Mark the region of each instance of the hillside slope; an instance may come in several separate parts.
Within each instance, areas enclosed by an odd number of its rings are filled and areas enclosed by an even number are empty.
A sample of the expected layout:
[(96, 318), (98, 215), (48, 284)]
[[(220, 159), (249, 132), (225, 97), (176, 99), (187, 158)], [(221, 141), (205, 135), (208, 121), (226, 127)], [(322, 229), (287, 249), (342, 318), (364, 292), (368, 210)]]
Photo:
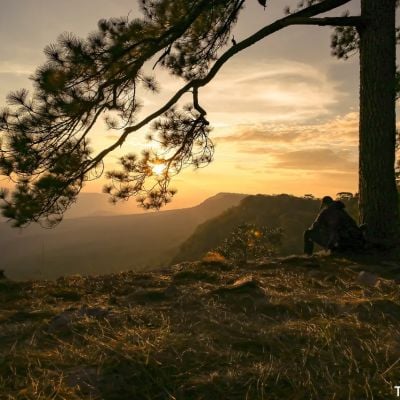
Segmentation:
[(68, 209), (64, 215), (64, 219), (88, 217), (109, 216), (114, 216), (124, 214), (136, 214), (143, 213), (143, 210), (136, 206), (135, 202), (120, 202), (116, 204), (112, 204), (110, 201), (109, 195), (102, 193), (80, 193), (76, 201), (71, 208)]
[(173, 259), (172, 263), (199, 259), (208, 251), (216, 248), (229, 234), (237, 226), (244, 223), (252, 223), (273, 228), (283, 228), (283, 234), (281, 254), (285, 255), (303, 253), (303, 232), (313, 223), (320, 206), (320, 201), (300, 198), (283, 194), (273, 196), (263, 195), (249, 196), (243, 199), (238, 206), (231, 208), (220, 215), (200, 225), (195, 231), (193, 235), (184, 242)]
[(0, 245), (1, 263), (0, 268), (6, 270), (7, 275), (14, 279), (28, 279), (37, 278), (44, 279), (55, 278), (63, 274), (87, 273), (94, 274), (115, 272), (130, 269), (154, 268), (169, 261), (179, 245), (192, 234), (197, 225), (219, 214), (230, 207), (238, 204), (245, 196), (241, 194), (221, 193), (194, 207), (185, 209), (130, 215), (106, 217), (94, 217), (67, 219), (54, 229), (48, 230), (33, 225), (24, 230), (15, 230), (5, 223), (0, 224)]
[[(107, 276), (62, 278), (54, 282), (22, 282), (0, 281), (0, 397), (6, 399), (84, 399), (100, 400), (165, 399), (274, 400), (289, 399), (320, 400), (324, 399), (379, 400), (395, 398), (394, 386), (399, 384), (400, 368), (400, 302), (399, 289), (400, 267), (398, 263), (378, 262), (367, 266), (364, 262), (318, 256), (311, 259), (296, 257), (261, 260), (250, 265), (235, 265), (208, 261), (180, 264), (163, 271), (148, 273), (126, 272)], [(360, 270), (369, 270), (377, 274), (361, 281)]]

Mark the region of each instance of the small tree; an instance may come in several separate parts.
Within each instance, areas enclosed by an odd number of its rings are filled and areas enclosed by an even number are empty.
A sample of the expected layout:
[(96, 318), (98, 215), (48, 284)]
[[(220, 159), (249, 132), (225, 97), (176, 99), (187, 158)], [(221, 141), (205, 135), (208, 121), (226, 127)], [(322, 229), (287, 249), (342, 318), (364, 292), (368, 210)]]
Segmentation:
[(337, 201), (338, 200), (347, 201), (353, 199), (354, 196), (353, 195), (351, 192), (340, 192), (336, 194)]
[(271, 256), (276, 254), (281, 246), (282, 234), (282, 229), (273, 229), (263, 226), (258, 226), (254, 224), (242, 224), (235, 228), (230, 234), (216, 250), (216, 252), (228, 259), (240, 262), (246, 262), (250, 259), (253, 259), (265, 256)]

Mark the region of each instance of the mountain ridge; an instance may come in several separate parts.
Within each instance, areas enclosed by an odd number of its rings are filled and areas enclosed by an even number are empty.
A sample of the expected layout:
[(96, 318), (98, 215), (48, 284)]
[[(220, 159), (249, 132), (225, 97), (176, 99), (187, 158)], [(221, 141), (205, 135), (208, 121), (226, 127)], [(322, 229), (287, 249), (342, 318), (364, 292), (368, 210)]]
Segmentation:
[(229, 234), (238, 226), (244, 223), (283, 229), (281, 255), (298, 254), (303, 252), (303, 232), (312, 224), (319, 210), (320, 204), (319, 199), (307, 199), (285, 194), (275, 195), (247, 195), (239, 204), (208, 220), (199, 225), (194, 232), (180, 247), (178, 251), (171, 260), (171, 264), (186, 261), (192, 261), (201, 258), (208, 251), (216, 249)]

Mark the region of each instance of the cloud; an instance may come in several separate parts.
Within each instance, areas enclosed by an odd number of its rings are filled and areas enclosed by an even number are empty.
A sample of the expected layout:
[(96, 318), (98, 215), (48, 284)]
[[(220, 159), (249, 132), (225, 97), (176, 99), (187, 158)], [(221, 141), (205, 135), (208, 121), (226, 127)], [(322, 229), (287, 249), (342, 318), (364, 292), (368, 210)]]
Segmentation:
[(248, 63), (241, 59), (227, 65), (213, 81), (206, 88), (202, 89), (201, 98), (204, 105), (209, 112), (211, 120), (221, 124), (230, 124), (243, 122), (261, 123), (283, 121), (311, 121), (319, 117), (330, 115), (335, 105), (339, 103), (345, 94), (336, 82), (328, 77), (327, 73), (320, 69), (303, 63), (287, 60), (263, 61)]
[(221, 137), (217, 137), (216, 140), (220, 142), (263, 142), (267, 143), (276, 142), (293, 142), (302, 135), (301, 131), (297, 129), (273, 127), (271, 126), (266, 125), (262, 126), (251, 126), (247, 127), (239, 128), (239, 132), (232, 135), (228, 135)]
[(322, 123), (308, 124), (268, 124), (238, 125), (232, 129), (235, 133), (227, 134), (215, 137), (216, 142), (225, 142), (241, 144), (246, 143), (259, 143), (271, 145), (272, 144), (300, 145), (304, 147), (308, 146), (323, 145), (329, 146), (354, 147), (358, 145), (358, 113), (353, 112), (345, 115), (336, 117), (328, 121)]
[(0, 65), (0, 74), (22, 75), (30, 75), (35, 71), (36, 67), (31, 65), (26, 64), (21, 64), (10, 62), (2, 62), (1, 60)]
[(245, 146), (240, 146), (238, 150), (242, 153), (247, 153), (255, 155), (259, 154), (260, 155), (265, 155), (273, 153), (276, 153), (277, 150), (276, 149), (272, 147), (268, 147), (264, 146), (263, 147)]
[(357, 160), (350, 157), (349, 153), (345, 151), (340, 152), (325, 148), (315, 148), (311, 149), (287, 152), (275, 155), (275, 163), (274, 167), (278, 168), (289, 169), (314, 170), (322, 171), (323, 170), (328, 170), (344, 172), (353, 171), (357, 170)]

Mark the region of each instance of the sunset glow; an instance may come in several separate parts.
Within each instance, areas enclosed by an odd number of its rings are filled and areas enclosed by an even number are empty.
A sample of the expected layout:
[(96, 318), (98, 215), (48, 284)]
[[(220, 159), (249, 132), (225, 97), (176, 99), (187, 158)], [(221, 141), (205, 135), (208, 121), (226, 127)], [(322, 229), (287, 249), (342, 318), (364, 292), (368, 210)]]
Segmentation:
[(376, 399), (400, 397), (399, 319), (400, 249), (400, 119), (395, 119), (400, 96), (400, 68), (396, 52), (400, 43), (399, 0), (2, 0), (0, 58), (0, 345), (2, 398), (90, 399)]
[(163, 163), (156, 163), (151, 166), (153, 174), (158, 175), (162, 175), (164, 172), (166, 168), (166, 165)]
[[(213, 130), (210, 137), (216, 145), (214, 160), (208, 167), (195, 171), (191, 168), (184, 169), (170, 184), (179, 191), (168, 209), (194, 205), (217, 192), (263, 193), (267, 194), (288, 193), (299, 195), (310, 193), (320, 196), (327, 194), (333, 195), (341, 191), (357, 192), (358, 150), (358, 61), (356, 56), (346, 62), (338, 61), (331, 57), (329, 47), (331, 30), (327, 28), (294, 27), (267, 38), (229, 61), (211, 83), (198, 92)], [(72, 31), (83, 37), (96, 28), (97, 21), (102, 17), (137, 15), (136, 1), (122, 0), (110, 3), (104, 0), (82, 2), (57, 2), (57, 7), (50, 0), (40, 0), (41, 9), (47, 12), (39, 12), (36, 2), (21, 3), (5, 0), (0, 18), (4, 34), (0, 47), (3, 57), (0, 63), (0, 93), (1, 105), (5, 105), (5, 97), (8, 92), (22, 87), (31, 87), (29, 77), (44, 60), (42, 49), (64, 31)], [(159, 66), (154, 70), (148, 70), (158, 81), (161, 91), (156, 95), (145, 91), (139, 96), (143, 106), (139, 119), (144, 118), (165, 103), (184, 82), (170, 75)], [(266, 25), (271, 19), (283, 14), (283, 3), (273, 0), (264, 14), (255, 0), (248, 4), (234, 33), (236, 39), (242, 40), (257, 28)], [(139, 131), (129, 136), (122, 147), (118, 147), (106, 161), (106, 170), (116, 168), (118, 157), (130, 152), (138, 154), (149, 145), (145, 139), (146, 134), (153, 133), (148, 125)], [(91, 147), (97, 152), (115, 142), (119, 136), (119, 131), (108, 131), (103, 122), (98, 122), (92, 132)], [(87, 182), (84, 192), (100, 192), (107, 180), (103, 179)], [(166, 165), (157, 163), (151, 167), (153, 175), (163, 175)], [(357, 4), (348, 7), (357, 12)], [(287, 1), (288, 5), (295, 5), (296, 1)], [(136, 203), (132, 201), (132, 209), (136, 209)], [(48, 21), (58, 21), (49, 26)], [(190, 99), (183, 98), (182, 105)]]

